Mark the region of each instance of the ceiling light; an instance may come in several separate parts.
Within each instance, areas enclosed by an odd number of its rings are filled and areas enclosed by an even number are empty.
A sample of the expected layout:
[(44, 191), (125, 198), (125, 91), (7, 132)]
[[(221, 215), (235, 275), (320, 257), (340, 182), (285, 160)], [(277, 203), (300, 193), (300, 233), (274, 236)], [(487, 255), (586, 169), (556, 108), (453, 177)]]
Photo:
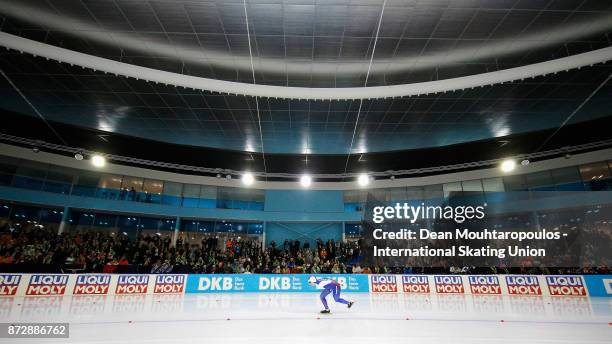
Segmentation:
[(247, 172), (242, 175), (242, 183), (247, 186), (249, 186), (251, 185), (255, 182), (255, 178), (252, 173), (248, 172)]
[(103, 156), (96, 154), (97, 155), (93, 155), (90, 160), (93, 166), (98, 167), (100, 168), (105, 166), (106, 160)]
[(525, 159), (521, 161), (521, 165), (524, 166), (525, 166), (529, 165), (530, 161), (527, 159)]
[(302, 187), (307, 188), (311, 185), (312, 181), (312, 177), (310, 175), (306, 174), (305, 174), (300, 177), (300, 185), (301, 183)]
[(83, 160), (84, 157), (82, 153), (78, 152), (74, 154), (74, 158), (79, 161)]
[(508, 159), (503, 161), (500, 166), (501, 170), (506, 173), (510, 172), (514, 170), (516, 166), (516, 162), (513, 160)]
[(368, 175), (366, 174), (360, 174), (358, 177), (358, 184), (361, 186), (366, 186), (370, 183), (370, 179)]

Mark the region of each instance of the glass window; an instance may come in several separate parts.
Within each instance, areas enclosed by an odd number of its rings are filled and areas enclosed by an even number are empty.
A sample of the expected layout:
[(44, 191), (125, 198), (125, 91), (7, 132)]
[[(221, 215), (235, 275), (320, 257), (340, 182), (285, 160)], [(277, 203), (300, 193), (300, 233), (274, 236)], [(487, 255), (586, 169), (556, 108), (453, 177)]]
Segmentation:
[(247, 233), (250, 234), (259, 235), (263, 233), (263, 224), (259, 223), (249, 223), (248, 226)]
[(428, 185), (424, 187), (424, 195), (426, 199), (430, 199), (441, 198), (444, 196), (443, 188), (442, 185), (438, 184), (439, 185)]
[(188, 207), (198, 207), (200, 194), (200, 185), (194, 184), (184, 184), (183, 187), (183, 206)]
[(214, 231), (216, 232), (223, 233), (228, 232), (230, 229), (230, 223), (224, 220), (220, 221), (215, 222), (215, 227)]
[(451, 197), (461, 196), (462, 192), (462, 187), (460, 182), (455, 182), (453, 183), (447, 183), (443, 184), (444, 198), (453, 196)]
[(146, 235), (159, 235), (162, 240), (169, 243), (173, 234), (169, 231), (173, 231), (174, 227), (175, 220), (155, 218), (140, 217), (139, 231)]
[(485, 197), (486, 201), (499, 202), (503, 201), (505, 197), (504, 192), (505, 190), (502, 178), (497, 177), (495, 178), (488, 178), (482, 180), (483, 186), (485, 193)]
[(70, 226), (70, 231), (83, 231), (90, 230), (94, 222), (95, 217), (94, 213), (90, 212), (71, 211), (69, 220)]
[(412, 187), (406, 187), (406, 199), (409, 200), (422, 200), (423, 198), (423, 187), (410, 186)]
[(47, 174), (47, 166), (33, 162), (28, 161), (24, 161), (17, 169), (16, 173), (17, 175), (40, 179), (44, 179)]
[(581, 182), (581, 178), (580, 173), (578, 168), (574, 166), (570, 167), (557, 169), (551, 171), (552, 176), (554, 184), (563, 184)]
[(350, 223), (346, 223), (345, 226), (345, 236), (348, 237), (356, 237), (360, 236), (361, 230), (361, 226), (360, 224)]
[(388, 190), (389, 198), (392, 201), (402, 201), (407, 200), (406, 189), (402, 187), (398, 187), (394, 188), (390, 188), (386, 190)]
[(111, 232), (112, 233), (117, 232), (118, 229), (117, 224), (117, 215), (110, 214), (106, 214), (96, 213), (93, 224), (91, 229), (97, 231)]
[(385, 202), (390, 203), (391, 199), (389, 194), (388, 193), (388, 189), (371, 189), (367, 191), (367, 195), (366, 202)]
[(61, 221), (63, 213), (63, 210), (59, 209), (50, 209), (42, 208), (44, 209), (40, 209), (40, 219), (41, 223), (45, 223), (49, 224), (51, 223), (55, 224), (59, 224)]
[(49, 169), (43, 190), (49, 192), (67, 194), (69, 195), (72, 184), (74, 176), (77, 175), (77, 171), (75, 170), (59, 167), (54, 166)]
[(560, 191), (580, 191), (584, 190), (584, 185), (583, 185), (578, 167), (574, 166), (570, 167), (552, 170), (551, 172), (553, 180), (556, 186), (556, 189)]
[(502, 178), (497, 177), (499, 178), (492, 178), (484, 179), (482, 180), (483, 184), (483, 188), (485, 192), (502, 192), (505, 190)]
[(530, 173), (525, 175), (525, 179), (528, 189), (533, 190), (541, 191), (545, 191), (554, 190), (555, 188), (553, 187), (554, 183), (550, 171), (541, 171), (543, 172)]
[(16, 174), (17, 169), (21, 161), (20, 159), (16, 159), (4, 156), (0, 156), (0, 173), (12, 175)]
[(100, 178), (98, 187), (106, 189), (120, 189), (122, 185), (122, 181), (123, 177), (119, 175), (103, 174)]
[(129, 215), (125, 216), (124, 215), (120, 215), (117, 220), (117, 224), (119, 232), (123, 233), (132, 239), (136, 238), (139, 231), (139, 218), (134, 216)]
[(217, 204), (216, 198), (217, 196), (217, 187), (215, 186), (202, 186), (201, 188), (200, 195), (200, 199), (198, 205), (198, 207), (203, 208), (215, 208)]
[(481, 179), (476, 179), (478, 180), (463, 181), (462, 184), (462, 188), (464, 192), (483, 192), (483, 185)]
[(145, 199), (144, 201), (148, 203), (161, 203), (161, 194), (163, 190), (163, 182), (159, 180), (155, 180), (145, 179), (144, 184)]
[(192, 220), (182, 219), (181, 222), (180, 227), (180, 231), (189, 232), (197, 232), (198, 230), (198, 221), (196, 220)]
[(55, 181), (72, 183), (73, 179), (73, 177), (77, 174), (76, 170), (59, 167), (53, 167), (48, 170), (46, 179), (48, 180)]
[(128, 176), (124, 176), (122, 182), (122, 187), (126, 188), (130, 191), (133, 187), (136, 192), (142, 192), (143, 190), (143, 178), (134, 177)]
[(593, 180), (610, 178), (610, 171), (606, 162), (600, 162), (602, 163), (597, 163), (580, 166), (580, 172), (583, 181), (588, 182)]
[(217, 190), (216, 207), (219, 208), (224, 209), (228, 209), (232, 207), (231, 203), (231, 199), (232, 195), (231, 192), (231, 188), (223, 187), (218, 187)]
[(145, 179), (144, 184), (144, 191), (151, 193), (157, 194), (161, 194), (163, 189), (163, 182), (159, 180), (157, 180)]
[(527, 190), (525, 179), (523, 175), (516, 175), (512, 176), (509, 176), (503, 177), (504, 184), (506, 192), (507, 191), (522, 191)]
[(100, 178), (99, 174), (92, 172), (81, 171), (76, 180), (72, 193), (73, 195), (93, 197), (96, 195), (97, 186), (98, 186)]
[[(0, 218), (3, 219), (8, 218), (9, 214), (10, 214), (12, 209), (10, 204), (6, 203), (0, 203)], [(0, 222), (3, 227), (4, 223)]]
[(172, 205), (181, 205), (181, 199), (183, 187), (183, 184), (174, 182), (165, 181), (163, 184), (163, 188), (162, 203)]
[(125, 192), (121, 192), (122, 181), (123, 177), (119, 175), (102, 174), (99, 181), (98, 188), (98, 197), (102, 198), (111, 199), (125, 199)]
[(0, 185), (11, 185), (12, 181), (17, 169), (17, 164), (12, 164), (11, 161), (6, 161), (5, 157), (1, 157), (2, 161), (1, 163), (0, 161)]
[(263, 210), (263, 202), (259, 201), (263, 198), (263, 190), (225, 187), (218, 187), (217, 192), (216, 207), (224, 209), (258, 209), (260, 206)]
[(347, 190), (343, 192), (344, 206), (346, 212), (357, 212), (363, 210), (363, 205), (365, 204), (367, 197), (367, 192), (364, 190)]
[(16, 174), (13, 179), (13, 186), (19, 188), (23, 188), (35, 190), (42, 190), (43, 186), (47, 173), (46, 166), (39, 164), (31, 162), (25, 161), (17, 169)]
[(364, 203), (366, 200), (367, 196), (367, 192), (363, 190), (345, 190), (343, 194), (345, 204), (346, 203)]
[(606, 162), (602, 162), (586, 165), (580, 166), (580, 173), (583, 181), (588, 190), (596, 191), (612, 189), (612, 183), (611, 178), (610, 171)]
[(471, 204), (479, 204), (484, 203), (485, 199), (484, 191), (483, 187), (482, 180), (478, 179), (477, 180), (463, 181), (462, 183), (463, 193), (463, 197), (464, 203)]
[(202, 232), (212, 233), (215, 229), (215, 222), (213, 221), (199, 221), (198, 226), (198, 230)]
[(173, 219), (159, 219), (159, 230), (162, 231), (174, 231), (175, 227), (175, 220)]
[(255, 189), (254, 188), (252, 195), (252, 199), (250, 205), (250, 209), (263, 211), (264, 209), (265, 197), (265, 190)]
[(232, 233), (241, 234), (245, 234), (247, 233), (248, 223), (240, 222), (234, 222), (230, 224), (230, 229), (228, 232)]
[(126, 192), (126, 199), (129, 201), (145, 201), (145, 196), (143, 190), (143, 178), (140, 178), (128, 176), (123, 176), (122, 187)]
[(17, 205), (13, 207), (13, 211), (10, 218), (16, 220), (14, 221), (19, 221), (23, 224), (27, 222), (32, 223), (38, 223), (40, 216), (39, 208), (27, 206), (19, 206)]

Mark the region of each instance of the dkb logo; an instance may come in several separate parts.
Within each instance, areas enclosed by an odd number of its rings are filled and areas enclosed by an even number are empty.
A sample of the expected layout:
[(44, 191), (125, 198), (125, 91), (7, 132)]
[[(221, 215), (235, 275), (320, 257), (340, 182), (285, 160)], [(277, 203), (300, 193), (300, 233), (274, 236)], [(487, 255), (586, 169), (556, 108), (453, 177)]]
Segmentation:
[(198, 290), (205, 291), (225, 291), (232, 290), (233, 284), (232, 277), (200, 277), (198, 285)]

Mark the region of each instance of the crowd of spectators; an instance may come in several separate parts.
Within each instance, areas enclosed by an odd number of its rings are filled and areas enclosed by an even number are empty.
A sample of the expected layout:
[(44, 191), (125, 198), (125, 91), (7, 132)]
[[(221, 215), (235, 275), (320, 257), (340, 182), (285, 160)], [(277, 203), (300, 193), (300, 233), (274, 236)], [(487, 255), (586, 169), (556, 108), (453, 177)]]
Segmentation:
[[(323, 241), (318, 239), (312, 248), (308, 242), (291, 241), (287, 240), (281, 243), (272, 242), (264, 248), (259, 240), (233, 237), (224, 239), (214, 235), (205, 236), (198, 244), (186, 242), (181, 234), (177, 239), (176, 245), (172, 245), (171, 235), (158, 233), (140, 234), (134, 239), (122, 233), (88, 231), (57, 234), (57, 229), (34, 226), (18, 229), (7, 226), (0, 231), (0, 271), (5, 271), (9, 264), (12, 272), (47, 272), (54, 269), (66, 272), (96, 272), (183, 273), (355, 273), (476, 273), (480, 274), (493, 273), (609, 273), (609, 267), (582, 269), (567, 269), (534, 267), (513, 269), (500, 267), (483, 268), (454, 266), (435, 268), (361, 266), (361, 254), (359, 241)], [(20, 267), (28, 271), (14, 271)]]
[(308, 243), (301, 244), (297, 241), (286, 241), (281, 244), (272, 243), (264, 249), (258, 240), (240, 239), (236, 237), (225, 240), (213, 235), (203, 238), (200, 244), (189, 244), (179, 235), (175, 246), (171, 245), (171, 236), (167, 234), (140, 234), (133, 241), (127, 235), (107, 232), (90, 231), (58, 234), (56, 229), (34, 226), (21, 229), (3, 230), (0, 235), (0, 264), (20, 264), (24, 266), (57, 266), (69, 271), (90, 272), (112, 272), (125, 271), (125, 267), (130, 267), (130, 271), (157, 273), (177, 272), (184, 273), (350, 273), (359, 256), (359, 244), (352, 242), (338, 242), (317, 240), (316, 247), (310, 247)]

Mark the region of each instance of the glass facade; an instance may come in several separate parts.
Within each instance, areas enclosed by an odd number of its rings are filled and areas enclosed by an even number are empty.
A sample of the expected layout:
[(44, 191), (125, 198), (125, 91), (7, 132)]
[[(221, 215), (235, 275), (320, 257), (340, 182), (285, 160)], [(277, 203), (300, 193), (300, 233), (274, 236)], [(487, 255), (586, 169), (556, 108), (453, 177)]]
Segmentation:
[(65, 168), (53, 165), (0, 156), (0, 185), (56, 193), (112, 200), (149, 203), (198, 208), (209, 208), (263, 210), (264, 206), (265, 194), (263, 190), (213, 186), (196, 184), (188, 184), (138, 177), (117, 175)]
[(345, 211), (354, 212), (363, 211), (365, 202), (369, 199), (387, 202), (402, 202), (450, 199), (470, 204), (475, 204), (487, 202), (498, 202), (514, 200), (541, 198), (547, 195), (540, 191), (612, 191), (612, 175), (611, 170), (612, 162), (601, 162), (585, 165), (568, 167), (526, 174), (463, 181), (432, 185), (360, 190), (348, 190), (344, 192)]
[[(264, 210), (265, 190), (182, 183), (80, 170), (0, 156), (0, 185), (47, 192), (114, 200), (160, 204), (197, 208), (223, 209)], [(611, 162), (605, 161), (589, 164), (518, 175), (470, 180), (433, 185), (387, 188), (351, 190), (344, 191), (344, 209), (348, 212), (363, 212), (363, 205), (370, 198), (386, 202), (407, 201), (422, 201), (461, 197), (475, 203), (494, 202), (531, 198), (538, 191), (591, 191), (612, 190)]]

